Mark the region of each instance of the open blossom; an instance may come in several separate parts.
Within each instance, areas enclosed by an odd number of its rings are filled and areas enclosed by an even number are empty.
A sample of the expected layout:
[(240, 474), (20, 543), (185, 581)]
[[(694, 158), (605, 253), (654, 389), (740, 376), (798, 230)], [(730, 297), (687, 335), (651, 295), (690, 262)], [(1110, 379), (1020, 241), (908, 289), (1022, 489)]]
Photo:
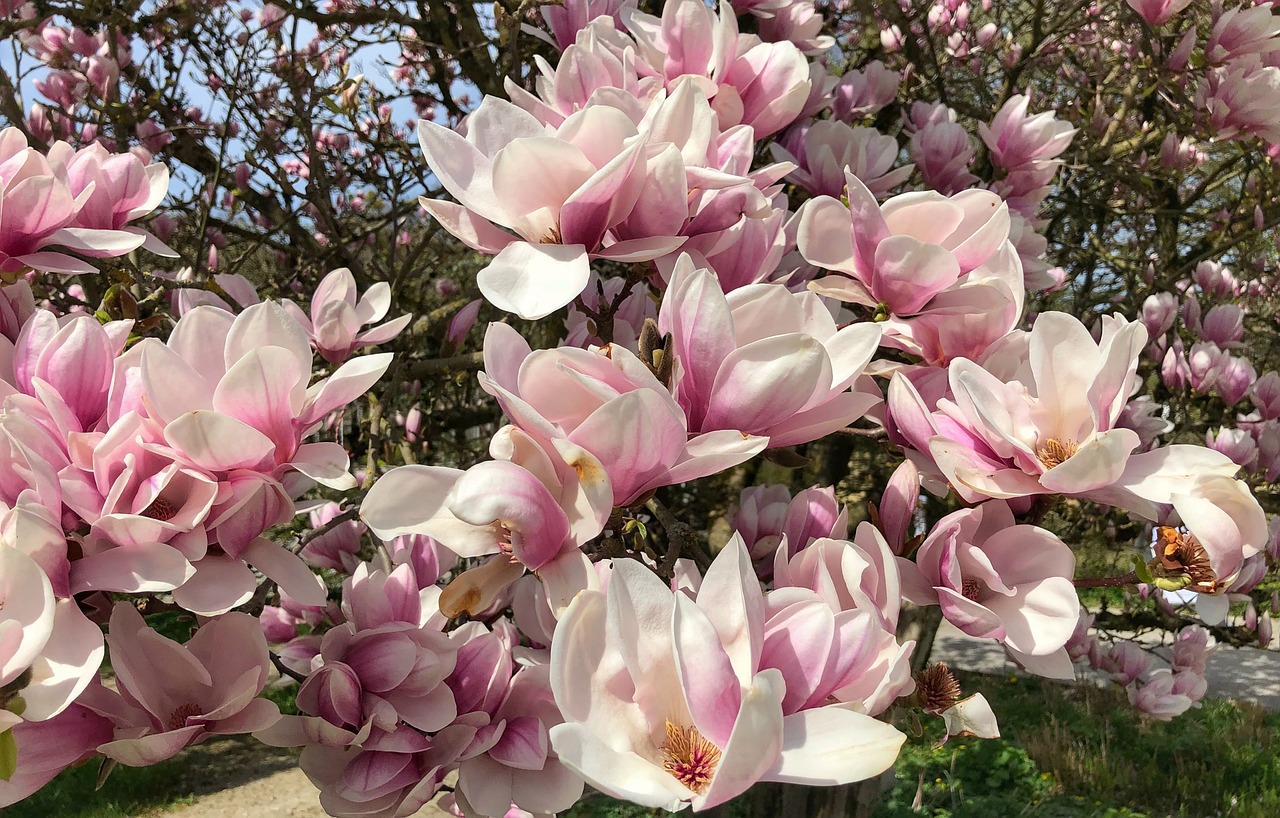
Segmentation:
[(210, 736), (253, 732), (270, 727), (280, 716), (277, 705), (258, 696), (267, 682), (270, 667), (266, 643), (257, 622), (247, 614), (231, 613), (206, 623), (183, 645), (152, 631), (131, 603), (121, 602), (113, 608), (107, 640), (120, 694), (127, 704), (128, 722), (116, 725), (115, 738), (98, 749), (110, 759), (133, 767), (155, 764)]
[(596, 457), (611, 483), (614, 505), (625, 506), (636, 502), (651, 489), (702, 477), (741, 463), (763, 449), (769, 440), (733, 429), (698, 432), (691, 427), (684, 411), (653, 371), (629, 351), (616, 345), (585, 350), (566, 348), (532, 351), (525, 340), (506, 324), (491, 324), (485, 340), (485, 371), (480, 384), (497, 398), (508, 418), (529, 435), (547, 442), (544, 448), (555, 448), (560, 440), (586, 450)]
[(1012, 97), (1000, 108), (990, 125), (979, 123), (979, 131), (989, 150), (992, 161), (996, 166), (1009, 170), (1035, 162), (1055, 159), (1068, 147), (1076, 131), (1068, 122), (1056, 119), (1052, 111), (1028, 115), (1029, 97), (1020, 94)]
[(858, 178), (848, 175), (848, 205), (831, 197), (812, 198), (800, 211), (797, 237), (799, 250), (808, 262), (833, 273), (811, 284), (811, 290), (876, 311), (885, 329), (883, 344), (908, 351), (939, 363), (968, 354), (977, 355), (1011, 329), (1021, 314), (1025, 289), (1021, 264), (1009, 240), (1009, 210), (994, 193), (974, 188), (947, 198), (935, 192), (904, 193), (879, 204)]
[(1280, 68), (1263, 64), (1258, 56), (1248, 56), (1228, 63), (1223, 67), (1210, 69), (1196, 92), (1196, 106), (1207, 112), (1209, 126), (1213, 129), (1217, 139), (1224, 140), (1238, 138), (1242, 135), (1256, 135), (1271, 143), (1280, 142), (1280, 95)]
[(607, 471), (589, 450), (559, 436), (538, 437), (508, 426), (495, 437), (490, 450), (497, 459), (464, 471), (442, 467), (406, 466), (391, 470), (373, 486), (362, 505), (362, 516), (376, 534), (385, 539), (407, 534), (425, 534), (461, 557), (497, 555), (482, 566), (463, 573), (449, 585), (441, 599), (440, 606), (450, 617), (464, 611), (476, 614), (486, 609), (504, 589), (529, 570), (538, 571), (558, 611), (563, 609), (577, 592), (593, 584), (590, 564), (580, 547), (601, 532), (612, 508), (615, 494)]
[(1016, 524), (1008, 505), (998, 500), (950, 514), (938, 523), (910, 561), (899, 557), (904, 598), (916, 604), (939, 604), (946, 619), (969, 635), (1001, 641), (1016, 653), (1039, 657), (1060, 651), (1074, 633), (1080, 609), (1073, 582), (1075, 559), (1072, 551), (1053, 534), (1034, 526)]
[(794, 162), (799, 166), (789, 176), (796, 184), (813, 194), (838, 198), (843, 194), (846, 184), (845, 175), (846, 171), (859, 178), (874, 195), (883, 195), (910, 177), (915, 165), (907, 164), (894, 169), (899, 152), (897, 140), (872, 128), (852, 127), (836, 120), (820, 120), (805, 128), (792, 152), (778, 142), (770, 146), (777, 160)]
[(801, 212), (798, 237), (800, 250), (809, 262), (841, 274), (820, 280), (819, 292), (874, 308), (882, 304), (894, 316), (909, 316), (922, 312), (933, 297), (989, 262), (1000, 263), (1000, 251), (1006, 247), (1009, 223), (1007, 208), (992, 192), (973, 189), (949, 198), (933, 192), (901, 194), (880, 205), (861, 181), (851, 175), (847, 178), (849, 206), (825, 195), (809, 201)]
[(695, 269), (687, 258), (677, 265), (657, 320), (660, 331), (671, 334), (676, 362), (671, 386), (693, 433), (735, 429), (746, 434), (768, 436), (773, 447), (809, 442), (853, 422), (880, 401), (878, 389), (845, 391), (855, 386), (879, 344), (880, 328), (873, 323), (853, 324), (840, 329), (816, 295), (807, 292), (795, 294), (772, 284), (749, 285), (725, 295), (709, 271)]
[(317, 351), (331, 364), (340, 364), (359, 348), (388, 342), (396, 337), (412, 319), (412, 315), (404, 315), (373, 328), (361, 332), (361, 326), (381, 320), (390, 308), (391, 300), (390, 284), (378, 282), (357, 298), (356, 281), (348, 268), (331, 271), (321, 282), (311, 300), (310, 315), (306, 315), (290, 301), (282, 302), (307, 333)]
[[(1137, 386), (1136, 363), (1146, 339), (1143, 325), (1116, 317), (1104, 318), (1101, 341), (1095, 342), (1081, 323), (1071, 315), (1053, 312), (1041, 314), (1025, 339), (1029, 367), (1021, 366), (1013, 377), (1001, 378), (968, 359), (953, 362), (946, 372), (952, 396), (928, 404), (908, 378), (896, 375), (889, 389), (889, 406), (895, 422), (917, 452), (927, 451), (936, 467), (962, 498), (975, 503), (987, 497), (1012, 498), (1052, 492), (1085, 497), (1117, 505), (1155, 519), (1154, 503), (1169, 503), (1175, 475), (1182, 475), (1196, 463), (1207, 472), (1233, 474), (1236, 465), (1218, 453), (1200, 447), (1176, 446), (1133, 455), (1140, 442), (1137, 433), (1115, 425), (1126, 402)], [(1019, 354), (1009, 346), (1008, 364)]]
[(884, 63), (876, 60), (859, 69), (853, 69), (842, 75), (833, 90), (832, 115), (839, 121), (851, 122), (859, 118), (876, 113), (896, 100), (901, 78), (899, 73), (886, 67)]
[(762, 42), (752, 35), (740, 34), (736, 15), (727, 0), (722, 0), (718, 14), (699, 0), (673, 0), (664, 4), (661, 18), (641, 13), (633, 5), (623, 9), (620, 17), (637, 44), (637, 56), (667, 82), (669, 88), (688, 76), (705, 86), (722, 129), (741, 124), (750, 126), (758, 140), (775, 133), (798, 118), (808, 98), (811, 86), (809, 66), (797, 46), (789, 42)]
[[(685, 240), (671, 235), (645, 235), (619, 242), (608, 237), (609, 232), (631, 214), (647, 180), (649, 132), (641, 133), (625, 112), (608, 106), (591, 106), (571, 115), (555, 130), (546, 129), (533, 115), (503, 100), (488, 96), (468, 119), (466, 137), (426, 119), (419, 122), (419, 139), (429, 165), (444, 187), (460, 204), (423, 198), (420, 204), (456, 236), (473, 248), (496, 257), (476, 276), (479, 289), (493, 305), (529, 319), (542, 318), (573, 300), (584, 290), (590, 278), (589, 256), (632, 262), (651, 260), (674, 250)], [(673, 106), (682, 106), (687, 96), (673, 96)]]
[[(891, 765), (905, 736), (884, 723), (841, 707), (819, 706), (803, 698), (811, 686), (841, 676), (826, 647), (796, 664), (794, 652), (784, 671), (764, 663), (769, 655), (782, 653), (818, 609), (794, 610), (794, 618), (767, 626), (768, 604), (752, 571), (749, 558), (740, 542), (731, 542), (708, 570), (695, 602), (666, 586), (642, 564), (631, 560), (616, 560), (607, 590), (580, 593), (561, 620), (552, 648), (551, 685), (565, 722), (550, 729), (550, 739), (562, 762), (603, 792), (647, 806), (676, 810), (690, 803), (697, 812), (725, 802), (762, 780), (825, 785), (847, 783), (877, 775)], [(831, 645), (835, 616), (824, 603), (814, 603), (826, 612), (826, 639), (817, 636), (809, 645)], [(841, 619), (850, 630), (870, 619), (855, 614)]]

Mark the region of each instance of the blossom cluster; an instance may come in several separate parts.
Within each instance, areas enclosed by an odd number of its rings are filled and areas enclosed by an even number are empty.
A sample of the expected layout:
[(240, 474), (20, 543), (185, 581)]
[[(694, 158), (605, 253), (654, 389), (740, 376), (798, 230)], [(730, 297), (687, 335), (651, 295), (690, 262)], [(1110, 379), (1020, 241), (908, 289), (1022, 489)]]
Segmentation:
[[(114, 155), (94, 131), (40, 151), (12, 128), (0, 140), (0, 710), (0, 806), (25, 798), (70, 765), (98, 755), (130, 767), (155, 764), (215, 735), (240, 734), (293, 748), (329, 815), (403, 817), (437, 798), (460, 816), (555, 815), (591, 789), (652, 808), (710, 810), (762, 783), (839, 786), (880, 776), (896, 762), (909, 713), (942, 718), (945, 735), (998, 736), (997, 716), (907, 634), (929, 607), (964, 634), (999, 645), (1025, 672), (1069, 680), (1083, 664), (1119, 684), (1139, 711), (1170, 719), (1206, 696), (1205, 666), (1235, 603), (1249, 633), (1269, 643), (1271, 623), (1252, 594), (1280, 556), (1280, 524), (1269, 522), (1253, 487), (1280, 474), (1280, 375), (1243, 339), (1265, 317), (1267, 286), (1205, 259), (1170, 286), (1133, 274), (1151, 292), (1139, 314), (1047, 310), (1069, 273), (1052, 265), (1043, 212), (1087, 129), (1014, 87), (977, 115), (925, 98), (890, 58), (917, 34), (885, 25), (880, 59), (833, 74), (833, 37), (812, 0), (666, 1), (657, 17), (617, 0), (567, 0), (541, 9), (557, 59), (536, 58), (532, 81), (416, 125), (426, 170), (447, 196), (421, 198), (422, 217), (484, 259), (466, 293), (442, 278), (434, 289), (451, 303), (434, 315), (393, 314), (393, 299), (422, 282), (368, 280), (373, 241), (331, 244), (321, 207), (301, 208), (299, 245), (348, 265), (288, 286), (310, 303), (277, 298), (257, 269), (232, 265), (223, 232), (181, 270), (114, 270), (111, 283), (84, 260), (173, 252), (136, 225), (168, 192), (168, 169), (142, 150)], [(1268, 138), (1276, 17), (1267, 5), (1215, 14), (1198, 98), (1222, 139)], [(42, 23), (25, 40), (51, 68), (42, 92), (70, 109), (89, 92), (108, 97), (132, 62), (125, 42)], [(1101, 635), (1077, 587), (1125, 586), (1175, 620), (1190, 599), (1202, 624), (1179, 628), (1166, 663), (1138, 644)], [(746, 485), (757, 464), (810, 467), (832, 439), (866, 439), (886, 480), (854, 489), (875, 502), (846, 505), (849, 454), (813, 468), (834, 486)], [(1048, 514), (1065, 509), (1121, 522), (1133, 572), (1089, 578)], [(926, 16), (956, 61), (1000, 45), (995, 27), (972, 30), (968, 3), (936, 2)], [(1201, 445), (1170, 437), (1178, 407), (1215, 400), (1237, 415)], [(322, 154), (356, 153), (349, 135), (316, 129), (313, 149), (284, 171), (323, 186)], [(440, 458), (434, 414), (475, 410), (483, 417), (454, 436), (488, 457)], [(1145, 26), (1169, 26), (1188, 3), (1129, 1)], [(261, 170), (238, 165), (223, 228), (245, 229), (236, 209)], [(337, 197), (351, 215), (398, 220), (374, 195), (348, 194)], [(1194, 147), (1166, 139), (1157, 150), (1169, 170), (1195, 165)], [(276, 37), (287, 12), (271, 5), (241, 19)], [(1198, 43), (1192, 25), (1164, 69), (1181, 73)], [(354, 109), (362, 79), (347, 77), (329, 102)], [(292, 688), (298, 713), (284, 716), (263, 691)], [(698, 488), (714, 484), (731, 509), (700, 508)], [(92, 275), (73, 293), (47, 273)], [(429, 61), (426, 42), (405, 43), (404, 60)], [(423, 387), (423, 373), (444, 373), (456, 389)], [(483, 312), (481, 349), (464, 353)], [(149, 130), (136, 136), (157, 151), (168, 143)], [(394, 352), (356, 353), (401, 339)]]

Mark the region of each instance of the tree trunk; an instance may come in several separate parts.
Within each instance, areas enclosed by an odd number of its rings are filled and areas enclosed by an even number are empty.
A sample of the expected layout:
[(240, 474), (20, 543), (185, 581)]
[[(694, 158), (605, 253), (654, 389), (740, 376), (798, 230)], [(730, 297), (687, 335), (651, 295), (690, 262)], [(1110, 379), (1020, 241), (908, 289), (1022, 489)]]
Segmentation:
[(746, 794), (705, 814), (714, 818), (870, 818), (884, 793), (894, 784), (894, 772), (890, 770), (876, 778), (846, 786), (832, 787), (810, 787), (795, 785), (763, 784), (755, 786)]

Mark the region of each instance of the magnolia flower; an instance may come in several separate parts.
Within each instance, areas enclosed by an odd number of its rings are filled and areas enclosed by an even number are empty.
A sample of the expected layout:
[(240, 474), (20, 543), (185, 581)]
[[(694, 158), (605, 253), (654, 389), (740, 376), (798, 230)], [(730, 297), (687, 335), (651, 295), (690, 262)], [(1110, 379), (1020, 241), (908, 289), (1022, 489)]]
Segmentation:
[(115, 739), (98, 747), (101, 754), (128, 766), (146, 766), (170, 758), (186, 747), (214, 735), (247, 733), (267, 728), (281, 717), (276, 704), (258, 697), (268, 679), (270, 665), (266, 643), (257, 621), (247, 614), (231, 613), (206, 623), (185, 644), (179, 644), (151, 630), (131, 603), (119, 602), (112, 611), (107, 641), (119, 691), (129, 706), (133, 722), (116, 728)]
[[(616, 560), (607, 592), (589, 591), (579, 594), (561, 620), (552, 647), (551, 686), (565, 722), (550, 729), (550, 740), (562, 763), (607, 794), (647, 806), (676, 810), (690, 803), (697, 812), (723, 803), (761, 780), (826, 785), (847, 783), (877, 775), (892, 765), (905, 736), (884, 723), (842, 707), (797, 707), (791, 688), (806, 673), (815, 683), (831, 671), (806, 663), (789, 665), (787, 683), (778, 667), (762, 667), (762, 656), (792, 642), (788, 623), (774, 622), (771, 636), (766, 633), (766, 605), (743, 545), (735, 540), (722, 551), (706, 574), (695, 601), (671, 590), (643, 565), (633, 560)], [(841, 621), (871, 622), (865, 613)], [(798, 630), (804, 616), (791, 621)]]
[[(646, 182), (648, 134), (639, 132), (630, 118), (617, 108), (593, 105), (571, 115), (553, 132), (544, 127), (533, 115), (503, 100), (487, 96), (467, 121), (466, 137), (426, 119), (419, 121), (419, 139), (430, 169), (460, 204), (423, 198), (420, 204), (447, 229), (474, 249), (496, 256), (476, 277), (480, 290), (493, 305), (528, 319), (542, 318), (573, 300), (584, 290), (590, 277), (589, 256), (628, 262), (647, 261), (675, 250), (684, 239), (670, 235), (650, 235), (620, 242), (606, 240), (608, 232), (630, 214)], [(694, 115), (683, 97), (673, 97), (676, 117)], [(514, 230), (514, 236), (494, 225)]]
[(357, 299), (356, 281), (348, 268), (340, 268), (329, 273), (321, 282), (311, 300), (310, 317), (289, 300), (281, 303), (306, 331), (316, 350), (331, 364), (341, 364), (358, 348), (390, 342), (410, 323), (412, 316), (407, 314), (361, 333), (360, 327), (384, 318), (391, 304), (390, 284), (378, 281)]
[(1151, 26), (1160, 26), (1167, 22), (1189, 5), (1192, 0), (1126, 0), (1129, 6), (1135, 11)]
[(988, 148), (993, 164), (1009, 171), (1031, 163), (1055, 159), (1068, 147), (1076, 131), (1068, 122), (1056, 119), (1052, 110), (1028, 116), (1027, 110), (1030, 100), (1027, 96), (1019, 94), (1011, 97), (997, 112), (990, 125), (979, 123), (979, 132)]
[(847, 176), (849, 206), (829, 197), (819, 197), (806, 203), (799, 216), (798, 243), (800, 251), (809, 262), (844, 275), (824, 278), (814, 285), (820, 293), (886, 311), (896, 316), (912, 316), (925, 310), (930, 300), (966, 276), (984, 274), (983, 265), (1008, 263), (1001, 251), (1013, 251), (1007, 244), (1009, 220), (1007, 207), (992, 192), (973, 189), (948, 198), (932, 192), (902, 194), (880, 205), (862, 182), (852, 175)]
[(836, 500), (834, 488), (814, 486), (799, 492), (793, 497), (785, 485), (750, 487), (742, 491), (738, 502), (730, 510), (728, 517), (731, 526), (743, 539), (753, 559), (757, 561), (772, 557), (785, 537), (791, 556), (803, 549), (813, 540), (825, 537), (843, 537), (847, 530), (847, 512)]
[(926, 402), (911, 380), (898, 373), (889, 386), (889, 407), (897, 429), (916, 451), (928, 452), (940, 473), (966, 502), (1054, 493), (1088, 498), (1124, 508), (1153, 520), (1159, 518), (1156, 504), (1170, 503), (1174, 493), (1188, 491), (1194, 473), (1233, 475), (1237, 466), (1221, 454), (1202, 447), (1178, 445), (1135, 454), (1141, 439), (1133, 430), (1116, 426), (1123, 408), (1139, 384), (1135, 367), (1147, 338), (1143, 325), (1114, 316), (1103, 318), (1100, 341), (1095, 341), (1078, 319), (1064, 313), (1042, 313), (1026, 336), (1011, 336), (1000, 353), (994, 353), (985, 366), (1012, 373), (1001, 378), (971, 360), (956, 360), (945, 372), (951, 395)]
[(725, 295), (709, 271), (694, 269), (691, 260), (683, 259), (677, 265), (659, 313), (658, 328), (672, 336), (675, 361), (672, 388), (693, 433), (734, 430), (753, 435), (767, 435), (774, 447), (808, 442), (849, 424), (879, 403), (878, 390), (855, 387), (880, 341), (880, 328), (872, 323), (855, 324), (839, 329), (828, 311), (813, 293), (794, 294), (771, 284), (749, 285)]
[(664, 384), (632, 353), (616, 345), (584, 350), (566, 348), (532, 351), (515, 330), (504, 324), (491, 324), (485, 339), (485, 369), (480, 384), (498, 399), (509, 419), (548, 450), (568, 445), (586, 450), (597, 459), (612, 486), (614, 505), (632, 505), (649, 490), (706, 476), (745, 461), (765, 447), (767, 439), (732, 429), (692, 433), (686, 415)]
[(916, 604), (939, 604), (946, 619), (971, 636), (994, 639), (1007, 645), (1016, 655), (1045, 656), (1060, 651), (1074, 633), (1080, 610), (1073, 582), (1075, 559), (1071, 550), (1052, 533), (1034, 526), (1017, 525), (1007, 504), (995, 501), (948, 515), (938, 523), (911, 559), (897, 558), (902, 574), (902, 597)]
[(895, 139), (872, 128), (854, 128), (836, 120), (819, 120), (804, 130), (802, 139), (794, 140), (794, 151), (777, 142), (769, 145), (777, 161), (795, 162), (799, 167), (789, 175), (795, 183), (816, 196), (841, 197), (846, 186), (845, 171), (859, 178), (874, 195), (883, 195), (906, 180), (915, 168), (910, 163), (894, 169), (900, 147)]
[(832, 114), (836, 120), (851, 122), (857, 118), (877, 113), (882, 109), (896, 100), (901, 78), (900, 73), (887, 68), (883, 62), (874, 60), (861, 69), (853, 69), (841, 76), (833, 91)]

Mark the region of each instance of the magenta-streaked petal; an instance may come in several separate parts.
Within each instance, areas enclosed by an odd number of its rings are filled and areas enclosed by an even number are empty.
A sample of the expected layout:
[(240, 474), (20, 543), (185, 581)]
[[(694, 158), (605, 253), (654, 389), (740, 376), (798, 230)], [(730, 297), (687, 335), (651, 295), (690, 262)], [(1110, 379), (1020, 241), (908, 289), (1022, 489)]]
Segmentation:
[(698, 730), (715, 745), (723, 747), (729, 739), (741, 704), (742, 687), (720, 641), (719, 635), (704, 613), (686, 596), (677, 593), (672, 621), (672, 640), (680, 682), (689, 711)]

